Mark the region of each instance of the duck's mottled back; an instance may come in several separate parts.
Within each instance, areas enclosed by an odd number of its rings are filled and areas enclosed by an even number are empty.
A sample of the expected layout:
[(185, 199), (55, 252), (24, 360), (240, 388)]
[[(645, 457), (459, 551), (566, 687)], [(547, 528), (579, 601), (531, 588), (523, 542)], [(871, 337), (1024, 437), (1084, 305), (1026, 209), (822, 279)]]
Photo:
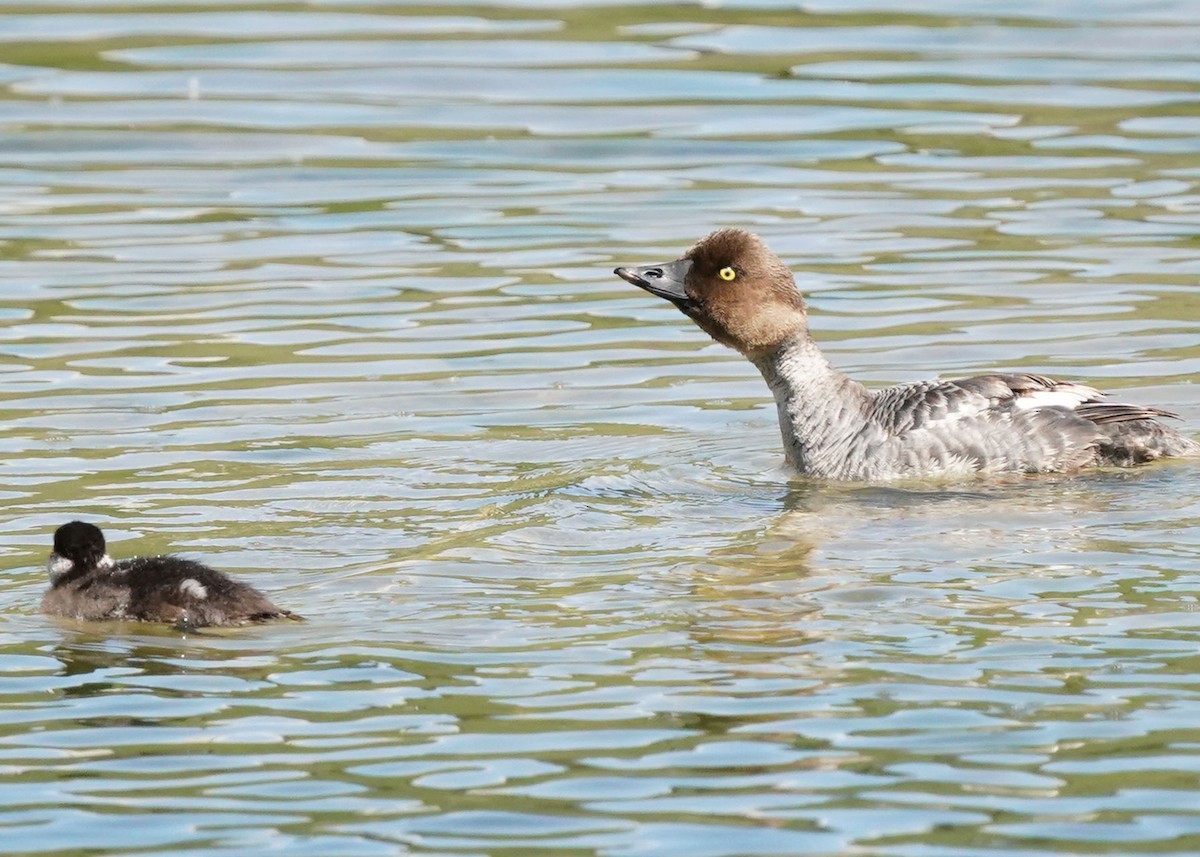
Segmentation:
[(714, 338), (746, 355), (760, 370), (775, 396), (787, 457), (802, 473), (835, 479), (868, 480), (1013, 472), (1067, 472), (1094, 465), (1130, 466), (1169, 456), (1200, 456), (1200, 444), (1158, 421), (1173, 415), (1159, 409), (1103, 402), (1104, 393), (1087, 386), (1030, 374), (993, 374), (955, 380), (940, 380), (869, 391), (829, 365), (808, 332), (806, 308), (790, 271), (758, 237), (739, 229), (714, 231), (673, 263), (616, 269), (617, 275), (673, 303)]

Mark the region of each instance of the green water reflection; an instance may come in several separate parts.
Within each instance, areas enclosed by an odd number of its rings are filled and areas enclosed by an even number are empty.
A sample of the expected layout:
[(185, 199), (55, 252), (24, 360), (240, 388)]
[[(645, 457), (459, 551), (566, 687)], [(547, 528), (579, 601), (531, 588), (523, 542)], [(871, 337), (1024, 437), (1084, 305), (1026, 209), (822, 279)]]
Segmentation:
[[(541, 854), (687, 857), (860, 853), (901, 856), (1198, 852), (1196, 668), (1199, 476), (1188, 466), (965, 486), (837, 487), (801, 483), (783, 470), (773, 405), (753, 368), (609, 273), (614, 264), (668, 258), (717, 225), (754, 228), (793, 266), (813, 308), (813, 327), (834, 362), (871, 385), (1015, 367), (1084, 380), (1200, 422), (1198, 272), (1196, 4), (909, 2), (663, 4), (95, 3), (0, 4), (0, 497), (4, 498), (0, 726), (3, 854)], [(36, 615), (51, 532), (72, 516), (101, 523), (117, 556), (174, 550), (235, 572), (310, 619), (305, 625), (198, 634), (130, 625), (76, 625)]]

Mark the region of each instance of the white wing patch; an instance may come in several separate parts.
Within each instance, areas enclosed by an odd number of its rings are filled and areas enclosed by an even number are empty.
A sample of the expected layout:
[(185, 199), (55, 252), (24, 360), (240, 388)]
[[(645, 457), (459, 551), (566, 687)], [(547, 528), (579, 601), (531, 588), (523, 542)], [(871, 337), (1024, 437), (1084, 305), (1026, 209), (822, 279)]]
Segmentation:
[(1067, 383), (1059, 383), (1053, 389), (1024, 391), (1015, 398), (1013, 405), (1019, 409), (1032, 409), (1046, 407), (1061, 407), (1072, 410), (1087, 401), (1103, 398), (1104, 394), (1100, 391), (1084, 385)]
[(198, 600), (202, 600), (207, 598), (207, 588), (197, 580), (192, 578), (187, 578), (180, 582), (179, 589), (183, 594), (192, 596)]

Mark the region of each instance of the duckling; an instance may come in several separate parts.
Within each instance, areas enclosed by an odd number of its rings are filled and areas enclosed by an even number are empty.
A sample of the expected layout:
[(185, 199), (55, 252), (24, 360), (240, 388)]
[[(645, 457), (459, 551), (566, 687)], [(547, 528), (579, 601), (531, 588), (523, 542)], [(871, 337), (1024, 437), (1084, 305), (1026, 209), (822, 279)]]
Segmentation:
[(46, 564), (51, 584), (41, 603), (42, 613), (84, 620), (131, 620), (172, 623), (181, 628), (240, 625), (279, 619), (302, 620), (300, 616), (275, 606), (263, 593), (201, 563), (170, 555), (138, 557), (115, 561), (108, 555), (104, 535), (96, 525), (74, 520), (56, 529), (53, 549)]
[(787, 461), (802, 474), (835, 480), (875, 482), (918, 477), (959, 478), (976, 474), (1071, 472), (1102, 465), (1128, 467), (1167, 457), (1200, 457), (1200, 444), (1159, 421), (1175, 415), (1158, 408), (1103, 402), (1104, 393), (1087, 385), (1026, 373), (990, 374), (954, 380), (934, 380), (870, 391), (830, 365), (809, 332), (806, 304), (788, 267), (755, 235), (740, 229), (722, 229), (703, 238), (677, 260), (663, 264), (615, 268), (615, 275), (675, 305), (715, 340), (740, 352), (758, 368), (775, 398)]

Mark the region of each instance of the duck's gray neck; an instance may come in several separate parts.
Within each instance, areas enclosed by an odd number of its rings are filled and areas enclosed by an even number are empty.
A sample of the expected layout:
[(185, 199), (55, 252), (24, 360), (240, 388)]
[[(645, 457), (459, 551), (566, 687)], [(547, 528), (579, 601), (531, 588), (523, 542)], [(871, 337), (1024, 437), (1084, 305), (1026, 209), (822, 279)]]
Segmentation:
[(748, 356), (762, 374), (775, 398), (787, 458), (801, 472), (817, 476), (840, 477), (853, 438), (865, 420), (871, 393), (829, 364), (805, 328), (771, 350)]

